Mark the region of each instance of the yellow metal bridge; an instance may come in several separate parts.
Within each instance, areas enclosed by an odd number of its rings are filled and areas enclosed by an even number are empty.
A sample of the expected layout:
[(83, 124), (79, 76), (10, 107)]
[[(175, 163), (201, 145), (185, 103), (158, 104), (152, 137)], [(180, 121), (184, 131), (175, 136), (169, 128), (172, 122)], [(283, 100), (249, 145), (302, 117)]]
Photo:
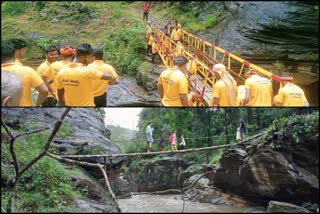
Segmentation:
[(213, 65), (219, 63), (224, 64), (229, 72), (234, 78), (238, 85), (244, 84), (244, 79), (242, 75), (245, 69), (254, 69), (259, 75), (264, 76), (270, 79), (278, 82), (280, 81), (280, 77), (231, 53), (219, 47), (204, 40), (181, 29), (181, 44), (179, 45), (168, 37), (165, 33), (158, 29), (155, 29), (155, 37), (158, 41), (159, 50), (158, 53), (164, 63), (165, 67), (169, 68), (173, 67), (174, 56), (177, 54), (185, 56), (189, 61), (189, 71), (186, 75), (189, 81), (189, 89), (199, 91), (201, 95), (200, 106), (209, 106), (213, 93), (212, 93), (215, 83), (215, 78), (212, 69)]

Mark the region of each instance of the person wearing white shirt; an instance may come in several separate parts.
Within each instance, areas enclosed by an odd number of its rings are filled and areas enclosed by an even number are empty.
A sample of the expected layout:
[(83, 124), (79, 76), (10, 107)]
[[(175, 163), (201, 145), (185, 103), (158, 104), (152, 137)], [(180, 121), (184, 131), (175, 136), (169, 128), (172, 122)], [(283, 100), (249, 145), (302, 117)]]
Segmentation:
[(152, 138), (153, 131), (152, 124), (153, 123), (149, 122), (146, 128), (147, 145), (147, 152), (150, 152), (151, 151), (151, 147), (153, 142), (153, 136)]

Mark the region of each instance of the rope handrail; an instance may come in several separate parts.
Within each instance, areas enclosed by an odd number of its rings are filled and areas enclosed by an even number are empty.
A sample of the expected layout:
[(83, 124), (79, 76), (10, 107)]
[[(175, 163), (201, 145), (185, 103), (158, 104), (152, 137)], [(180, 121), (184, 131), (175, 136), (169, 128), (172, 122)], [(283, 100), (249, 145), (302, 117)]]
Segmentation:
[(185, 153), (197, 151), (213, 150), (216, 149), (227, 148), (233, 146), (239, 145), (247, 142), (251, 140), (259, 137), (266, 133), (267, 132), (263, 132), (256, 135), (237, 144), (230, 144), (215, 146), (198, 148), (194, 148), (182, 150), (174, 151), (164, 151), (154, 152), (146, 153), (148, 152), (142, 153), (131, 153), (113, 154), (109, 154), (89, 155), (61, 155), (58, 157), (67, 158), (96, 158), (105, 157), (103, 158), (110, 157), (121, 157), (140, 156), (148, 156), (166, 154)]

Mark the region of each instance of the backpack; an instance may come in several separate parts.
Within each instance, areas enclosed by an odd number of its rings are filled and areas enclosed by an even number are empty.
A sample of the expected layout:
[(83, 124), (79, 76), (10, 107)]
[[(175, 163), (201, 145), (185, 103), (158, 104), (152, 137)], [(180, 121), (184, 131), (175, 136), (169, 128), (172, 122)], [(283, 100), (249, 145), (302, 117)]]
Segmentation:
[(182, 138), (180, 136), (178, 139), (178, 140), (179, 145), (182, 141)]
[(173, 140), (173, 134), (171, 134), (168, 139), (169, 143), (171, 144)]

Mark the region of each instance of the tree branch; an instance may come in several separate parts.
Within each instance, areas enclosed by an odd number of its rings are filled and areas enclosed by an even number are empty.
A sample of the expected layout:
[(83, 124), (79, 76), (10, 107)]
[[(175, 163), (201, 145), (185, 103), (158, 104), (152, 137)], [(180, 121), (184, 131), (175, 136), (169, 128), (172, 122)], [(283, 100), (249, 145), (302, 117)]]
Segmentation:
[(73, 160), (61, 157), (48, 152), (46, 152), (46, 155), (50, 157), (58, 160), (62, 162), (64, 162), (81, 165), (86, 166), (94, 167), (98, 167), (101, 171), (103, 175), (105, 180), (105, 184), (108, 189), (109, 193), (110, 193), (113, 200), (115, 201), (116, 205), (117, 211), (121, 212), (120, 208), (118, 204), (118, 202), (110, 186), (108, 179), (108, 177), (105, 170), (104, 171), (104, 166), (100, 164), (94, 164), (86, 162), (76, 161), (78, 160)]
[(31, 134), (36, 133), (50, 129), (50, 127), (42, 127), (44, 128), (39, 128), (41, 129), (31, 131), (16, 135), (14, 138), (16, 139), (22, 136)]
[(105, 183), (108, 189), (110, 194), (111, 194), (113, 200), (115, 201), (117, 210), (120, 213), (121, 212), (118, 202), (113, 192), (109, 183), (107, 173), (105, 171), (103, 166), (99, 166), (99, 168), (101, 171), (105, 179)]
[(45, 155), (46, 155), (47, 152), (49, 148), (50, 144), (52, 141), (55, 135), (58, 131), (60, 128), (62, 124), (62, 122), (66, 115), (67, 115), (71, 108), (69, 106), (62, 114), (60, 118), (57, 121), (52, 132), (45, 145), (43, 150), (37, 157), (32, 160), (20, 171), (19, 176), (20, 176), (33, 165)]

